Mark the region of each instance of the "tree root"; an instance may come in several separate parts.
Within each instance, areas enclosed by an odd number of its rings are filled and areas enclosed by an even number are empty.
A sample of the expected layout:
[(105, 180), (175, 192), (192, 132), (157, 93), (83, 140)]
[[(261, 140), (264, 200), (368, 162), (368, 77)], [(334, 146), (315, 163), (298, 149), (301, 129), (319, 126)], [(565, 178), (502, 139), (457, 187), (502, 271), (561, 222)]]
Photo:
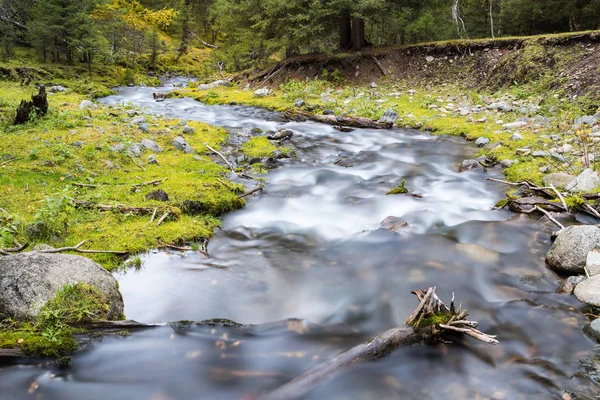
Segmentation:
[(465, 320), (469, 312), (460, 309), (455, 310), (454, 297), (449, 308), (435, 294), (436, 287), (431, 287), (427, 291), (421, 290), (413, 291), (420, 303), (417, 308), (405, 322), (403, 326), (393, 328), (376, 337), (367, 343), (360, 344), (312, 369), (288, 383), (260, 398), (262, 400), (284, 400), (303, 398), (320, 382), (341, 368), (345, 368), (359, 362), (374, 361), (383, 357), (400, 347), (405, 347), (440, 340), (448, 333), (461, 333), (486, 343), (495, 345), (499, 343), (494, 337), (477, 330), (477, 322)]

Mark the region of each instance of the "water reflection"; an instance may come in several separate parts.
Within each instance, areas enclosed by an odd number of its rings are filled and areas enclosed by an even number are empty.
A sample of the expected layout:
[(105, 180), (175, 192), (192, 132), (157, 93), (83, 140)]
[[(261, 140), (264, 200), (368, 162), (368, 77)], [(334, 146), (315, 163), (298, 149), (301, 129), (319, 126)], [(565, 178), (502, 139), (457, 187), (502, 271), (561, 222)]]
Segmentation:
[[(210, 258), (195, 253), (157, 252), (143, 257), (144, 268), (118, 276), (128, 317), (144, 322), (229, 318), (242, 323), (263, 325), (251, 327), (163, 327), (134, 334), (127, 338), (108, 338), (74, 357), (72, 367), (65, 371), (26, 366), (0, 369), (0, 389), (17, 399), (30, 397), (28, 389), (44, 399), (251, 399), (282, 384), (333, 355), (403, 321), (416, 305), (411, 289), (437, 285), (440, 296), (450, 299), (453, 291), (486, 332), (499, 335), (501, 345), (493, 347), (460, 338), (452, 345), (423, 346), (400, 350), (381, 361), (344, 370), (317, 387), (310, 398), (370, 399), (391, 398), (413, 399), (484, 398), (505, 399), (560, 398), (565, 390), (592, 397), (596, 389), (582, 375), (579, 360), (588, 357), (593, 345), (581, 332), (584, 321), (575, 298), (553, 294), (559, 278), (544, 266), (544, 256), (550, 244), (550, 226), (502, 211), (490, 211), (502, 190), (478, 172), (456, 173), (458, 163), (476, 152), (458, 139), (435, 137), (415, 131), (357, 131), (342, 134), (327, 126), (308, 122), (284, 124), (295, 132), (292, 144), (300, 157), (267, 174), (267, 188), (244, 209), (228, 215), (209, 247)], [(272, 130), (284, 125), (275, 113), (238, 106), (206, 106), (191, 100), (152, 101), (152, 89), (128, 88), (105, 100), (108, 105), (128, 101), (172, 117), (200, 120), (230, 128), (255, 127)], [(382, 219), (392, 215), (409, 223), (397, 233), (378, 228)], [(404, 178), (409, 189), (423, 198), (384, 195)], [(295, 321), (270, 322), (298, 317), (311, 323)], [(335, 164), (341, 157), (348, 168)]]

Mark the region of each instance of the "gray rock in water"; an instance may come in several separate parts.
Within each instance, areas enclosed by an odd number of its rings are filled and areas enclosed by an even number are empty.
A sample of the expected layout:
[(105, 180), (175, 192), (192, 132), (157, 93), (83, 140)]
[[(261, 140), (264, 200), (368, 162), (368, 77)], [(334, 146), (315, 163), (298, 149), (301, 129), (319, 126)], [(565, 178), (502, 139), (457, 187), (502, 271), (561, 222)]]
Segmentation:
[(386, 110), (383, 115), (379, 120), (380, 123), (389, 124), (394, 124), (398, 118), (398, 114), (395, 112), (391, 110)]
[(390, 231), (397, 232), (403, 229), (404, 228), (408, 227), (408, 223), (405, 221), (400, 219), (400, 218), (392, 216), (387, 216), (381, 223), (379, 227), (379, 229), (385, 229)]
[(586, 280), (586, 276), (571, 276), (564, 280), (557, 289), (555, 293), (564, 294), (572, 294), (578, 284)]
[(42, 306), (48, 301), (55, 297), (56, 292), (67, 284), (86, 283), (99, 289), (106, 297), (110, 305), (108, 319), (122, 319), (124, 306), (117, 282), (111, 274), (99, 265), (87, 258), (73, 255), (55, 254), (47, 254), (36, 252), (0, 257), (0, 313), (18, 318), (32, 319), (37, 316)]
[(185, 134), (194, 134), (195, 132), (194, 128), (190, 126), (187, 125), (183, 127), (182, 133)]
[(574, 293), (577, 298), (580, 302), (595, 306), (600, 306), (600, 275), (596, 275), (578, 284), (575, 288)]
[(459, 172), (462, 172), (470, 170), (480, 170), (485, 171), (485, 169), (481, 163), (477, 160), (473, 159), (467, 159), (462, 162), (459, 168)]
[(558, 188), (564, 188), (568, 186), (576, 177), (572, 175), (562, 172), (552, 173), (544, 176), (542, 179), (544, 186), (548, 186), (553, 185)]
[(172, 142), (176, 149), (184, 152), (189, 154), (194, 152), (193, 148), (189, 145), (183, 137), (179, 136), (178, 136)]
[(588, 192), (594, 190), (600, 186), (600, 178), (596, 172), (590, 168), (585, 170), (577, 177), (565, 187), (566, 190), (573, 193), (578, 192)]
[(551, 269), (557, 272), (569, 275), (578, 275), (584, 273), (584, 267), (586, 263), (588, 253), (600, 248), (600, 229), (595, 226), (570, 226), (563, 231), (552, 245), (546, 257), (546, 262)]
[(80, 103), (79, 108), (79, 110), (87, 109), (88, 108), (92, 109), (96, 109), (97, 107), (92, 101), (88, 100), (84, 100)]
[(266, 136), (270, 140), (282, 140), (291, 138), (293, 136), (293, 132), (291, 130), (281, 129), (271, 135)]
[(152, 140), (148, 139), (143, 139), (141, 143), (142, 146), (151, 151), (157, 153), (159, 153), (163, 151), (162, 147)]
[(129, 146), (128, 151), (132, 156), (139, 157), (142, 155), (142, 149), (139, 144), (134, 143)]
[(476, 145), (480, 147), (483, 147), (490, 143), (490, 139), (486, 138), (487, 137), (479, 137), (475, 142)]
[(592, 339), (600, 343), (600, 319), (595, 319), (595, 320), (588, 324), (584, 327), (583, 332), (587, 335)]

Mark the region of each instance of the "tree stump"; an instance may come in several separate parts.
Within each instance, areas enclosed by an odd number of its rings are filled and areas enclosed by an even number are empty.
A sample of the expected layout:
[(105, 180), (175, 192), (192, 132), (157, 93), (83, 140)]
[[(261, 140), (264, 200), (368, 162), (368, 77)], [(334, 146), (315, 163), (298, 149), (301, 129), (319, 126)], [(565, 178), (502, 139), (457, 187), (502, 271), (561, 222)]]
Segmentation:
[(41, 85), (39, 88), (39, 93), (32, 96), (32, 101), (22, 100), (19, 106), (18, 106), (14, 123), (16, 125), (23, 124), (27, 122), (31, 119), (33, 112), (37, 116), (42, 116), (46, 114), (48, 110), (48, 104), (46, 90), (45, 86)]

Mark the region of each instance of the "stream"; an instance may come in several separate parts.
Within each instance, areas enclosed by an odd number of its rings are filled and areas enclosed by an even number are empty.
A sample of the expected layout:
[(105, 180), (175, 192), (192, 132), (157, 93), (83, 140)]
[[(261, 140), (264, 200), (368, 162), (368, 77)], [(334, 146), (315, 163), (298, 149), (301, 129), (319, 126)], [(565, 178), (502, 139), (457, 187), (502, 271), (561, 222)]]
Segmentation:
[[(501, 177), (497, 171), (457, 173), (459, 163), (478, 151), (460, 138), (436, 136), (413, 130), (360, 130), (342, 134), (327, 125), (311, 122), (284, 123), (275, 112), (241, 106), (208, 106), (190, 99), (153, 100), (154, 88), (121, 88), (116, 95), (100, 100), (107, 105), (131, 103), (168, 117), (202, 121), (235, 131), (245, 127), (272, 130), (284, 127), (295, 132), (290, 144), (298, 155), (267, 173), (265, 190), (249, 199), (245, 208), (227, 215), (208, 247), (209, 258), (195, 252), (155, 251), (143, 256), (143, 268), (116, 275), (124, 298), (127, 318), (146, 323), (223, 318), (254, 326), (234, 327), (195, 325), (162, 326), (123, 337), (108, 337), (75, 354), (68, 369), (58, 369), (44, 364), (0, 366), (0, 399), (137, 399), (160, 400), (189, 399), (252, 399), (283, 384), (338, 353), (404, 321), (418, 304), (411, 290), (436, 286), (441, 299), (449, 301), (453, 293), (485, 332), (497, 335), (501, 345), (491, 346), (459, 336), (454, 343), (400, 349), (378, 362), (361, 364), (342, 370), (315, 388), (310, 399), (560, 399), (565, 391), (585, 399), (598, 395), (595, 385), (586, 377), (581, 362), (598, 354), (593, 343), (582, 332), (584, 306), (573, 297), (554, 293), (560, 279), (544, 263), (553, 225), (521, 215), (491, 209), (503, 195), (503, 186), (484, 180), (489, 176)], [(409, 190), (423, 198), (384, 195), (404, 179)], [(395, 232), (378, 228), (388, 215), (409, 223)]]

